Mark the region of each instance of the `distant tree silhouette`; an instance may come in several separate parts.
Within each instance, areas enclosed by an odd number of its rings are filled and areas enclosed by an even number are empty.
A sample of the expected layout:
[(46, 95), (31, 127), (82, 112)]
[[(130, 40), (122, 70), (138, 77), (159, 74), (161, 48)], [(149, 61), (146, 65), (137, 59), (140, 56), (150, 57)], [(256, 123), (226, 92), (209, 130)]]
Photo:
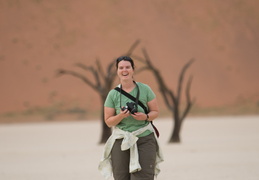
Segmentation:
[[(159, 71), (152, 63), (148, 55), (147, 51), (143, 48), (144, 58), (139, 57), (132, 54), (135, 49), (140, 42), (140, 40), (136, 40), (130, 48), (127, 53), (123, 54), (124, 55), (133, 57), (134, 59), (143, 63), (144, 65), (136, 70), (136, 73), (146, 70), (150, 70), (154, 75), (158, 84), (160, 92), (167, 107), (171, 111), (173, 115), (174, 127), (170, 138), (169, 143), (180, 143), (180, 133), (183, 121), (192, 107), (194, 100), (191, 100), (190, 93), (191, 84), (192, 80), (192, 76), (189, 77), (186, 87), (185, 92), (187, 102), (183, 111), (182, 112), (180, 107), (182, 90), (185, 72), (194, 61), (192, 58), (188, 63), (186, 63), (183, 67), (180, 73), (177, 90), (177, 94), (174, 93), (173, 90), (170, 90), (164, 81)], [(112, 88), (116, 75), (116, 71), (114, 68), (115, 64), (115, 60), (108, 64), (107, 68), (105, 73), (99, 59), (95, 60), (95, 66), (87, 66), (81, 63), (76, 63), (75, 65), (80, 68), (91, 73), (94, 77), (94, 79), (91, 79), (84, 75), (80, 73), (70, 70), (60, 69), (57, 71), (57, 75), (71, 75), (75, 77), (80, 79), (93, 89), (100, 95), (102, 104), (101, 108), (102, 132), (100, 143), (105, 143), (111, 134), (111, 129), (105, 124), (104, 117), (104, 107), (103, 105), (107, 96), (109, 92)]]
[(174, 126), (171, 137), (170, 138), (169, 143), (179, 143), (180, 141), (180, 133), (183, 122), (183, 121), (187, 115), (191, 108), (194, 102), (194, 98), (193, 100), (191, 100), (190, 93), (191, 84), (192, 80), (192, 76), (189, 77), (186, 87), (185, 92), (187, 102), (183, 111), (181, 111), (180, 105), (181, 101), (182, 89), (184, 78), (185, 72), (194, 61), (194, 59), (192, 59), (184, 65), (180, 73), (179, 79), (178, 82), (177, 93), (175, 94), (172, 89), (171, 91), (164, 81), (159, 71), (152, 63), (148, 55), (147, 51), (143, 48), (143, 51), (144, 59), (136, 56), (135, 58), (144, 63), (147, 66), (143, 66), (139, 71), (148, 70), (152, 71), (155, 77), (159, 87), (160, 92), (167, 107), (172, 113), (173, 115)]
[[(116, 71), (114, 67), (115, 65), (115, 60), (113, 60), (109, 63), (105, 72), (100, 62), (101, 61), (97, 59), (95, 63), (95, 66), (88, 66), (81, 63), (76, 63), (75, 65), (80, 68), (91, 73), (94, 77), (94, 79), (91, 79), (84, 75), (80, 73), (70, 70), (60, 69), (57, 71), (57, 75), (71, 75), (75, 77), (80, 79), (93, 89), (100, 95), (101, 99), (101, 107), (102, 133), (100, 143), (100, 144), (105, 143), (111, 134), (111, 129), (105, 124), (104, 117), (104, 107), (103, 105), (107, 96), (109, 92), (112, 88), (116, 75)], [(130, 56), (140, 42), (141, 41), (137, 40), (133, 44), (125, 55)]]

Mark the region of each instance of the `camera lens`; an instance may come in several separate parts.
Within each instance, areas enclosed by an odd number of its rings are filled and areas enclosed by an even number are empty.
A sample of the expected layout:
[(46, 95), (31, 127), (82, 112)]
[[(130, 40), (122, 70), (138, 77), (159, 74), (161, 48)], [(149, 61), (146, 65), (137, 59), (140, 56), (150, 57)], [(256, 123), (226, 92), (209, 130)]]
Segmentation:
[(124, 106), (126, 107), (121, 107), (121, 110), (124, 111), (124, 110), (128, 109), (128, 106)]
[(131, 114), (133, 114), (137, 112), (136, 107), (136, 103), (134, 102), (128, 102), (126, 103), (128, 107), (128, 111), (129, 110)]

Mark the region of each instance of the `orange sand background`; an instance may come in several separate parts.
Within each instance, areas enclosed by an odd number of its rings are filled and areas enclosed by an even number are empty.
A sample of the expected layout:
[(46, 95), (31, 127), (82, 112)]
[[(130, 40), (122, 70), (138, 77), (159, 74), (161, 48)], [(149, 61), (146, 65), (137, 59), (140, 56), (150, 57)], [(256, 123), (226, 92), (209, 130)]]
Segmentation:
[[(26, 0), (0, 1), (0, 113), (25, 110), (36, 107), (50, 107), (60, 105), (70, 107), (78, 107), (91, 111), (100, 109), (100, 101), (97, 93), (78, 79), (69, 76), (55, 77), (56, 70), (60, 68), (75, 70), (74, 63), (81, 62), (87, 65), (94, 65), (96, 58), (100, 59), (104, 67), (116, 57), (126, 52), (138, 38), (142, 41), (134, 53), (142, 57), (141, 48), (146, 48), (152, 61), (160, 70), (167, 83), (175, 90), (180, 70), (187, 61), (192, 58), (197, 59), (187, 72), (187, 77), (193, 74), (192, 96), (196, 98), (196, 105), (202, 107), (225, 106), (225, 105), (243, 103), (247, 101), (258, 107), (259, 97), (259, 57), (259, 2), (255, 0), (226, 1), (222, 2), (217, 0), (175, 1), (164, 0), (158, 1), (143, 0), (123, 1), (58, 1)], [(149, 84), (158, 95), (161, 105), (164, 101), (159, 97), (157, 84), (147, 71), (136, 76), (136, 80)]]

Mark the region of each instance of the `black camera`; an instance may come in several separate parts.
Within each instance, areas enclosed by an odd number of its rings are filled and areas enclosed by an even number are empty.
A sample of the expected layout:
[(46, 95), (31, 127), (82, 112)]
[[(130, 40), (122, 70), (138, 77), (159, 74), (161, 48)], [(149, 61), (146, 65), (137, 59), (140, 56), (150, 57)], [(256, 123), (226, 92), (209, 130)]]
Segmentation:
[(137, 112), (137, 104), (134, 102), (127, 102), (125, 107), (120, 108), (122, 109), (123, 112), (125, 109), (128, 109), (131, 114), (133, 114)]

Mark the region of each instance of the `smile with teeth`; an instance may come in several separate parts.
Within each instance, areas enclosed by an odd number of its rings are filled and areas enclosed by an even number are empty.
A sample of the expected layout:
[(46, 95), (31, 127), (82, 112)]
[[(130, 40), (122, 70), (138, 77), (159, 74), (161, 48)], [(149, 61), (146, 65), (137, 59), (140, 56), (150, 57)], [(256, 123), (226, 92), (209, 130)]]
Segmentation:
[(128, 76), (130, 74), (126, 73), (128, 74), (121, 74), (124, 76)]

